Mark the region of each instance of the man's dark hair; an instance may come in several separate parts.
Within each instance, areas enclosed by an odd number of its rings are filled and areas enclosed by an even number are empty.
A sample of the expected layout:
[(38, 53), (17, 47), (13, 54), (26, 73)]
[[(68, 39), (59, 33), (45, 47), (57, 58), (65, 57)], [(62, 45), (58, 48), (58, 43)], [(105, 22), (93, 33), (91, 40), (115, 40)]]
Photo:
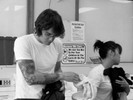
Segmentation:
[(52, 28), (52, 32), (53, 30), (55, 36), (58, 37), (64, 34), (65, 31), (61, 16), (57, 13), (57, 11), (51, 9), (47, 9), (43, 11), (37, 18), (35, 22), (35, 26), (36, 34), (39, 36), (43, 35), (42, 34), (42, 30), (50, 30), (48, 29)]

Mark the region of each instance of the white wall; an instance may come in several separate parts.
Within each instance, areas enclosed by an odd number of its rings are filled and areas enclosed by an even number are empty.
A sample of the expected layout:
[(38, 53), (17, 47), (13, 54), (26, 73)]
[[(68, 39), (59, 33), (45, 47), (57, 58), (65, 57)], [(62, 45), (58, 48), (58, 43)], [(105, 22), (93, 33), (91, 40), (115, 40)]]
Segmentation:
[(35, 20), (39, 14), (44, 10), (50, 7), (52, 9), (57, 10), (60, 15), (61, 15), (63, 20), (75, 20), (75, 0), (35, 0)]
[[(118, 43), (123, 47), (123, 51), (121, 57), (121, 61), (124, 62), (133, 62), (133, 23), (133, 2), (129, 3), (123, 3), (113, 2), (110, 0), (80, 0), (80, 7), (79, 5), (80, 10), (84, 8), (86, 8), (89, 10), (85, 12), (79, 14), (79, 20), (85, 22), (86, 26), (85, 31), (85, 36), (88, 52), (87, 57), (96, 55), (96, 52), (94, 55), (93, 49), (93, 45), (97, 38), (104, 41), (113, 40)], [(120, 0), (122, 1), (124, 0)]]
[(0, 0), (0, 36), (21, 36), (25, 34), (26, 34), (26, 3), (27, 5), (26, 0)]

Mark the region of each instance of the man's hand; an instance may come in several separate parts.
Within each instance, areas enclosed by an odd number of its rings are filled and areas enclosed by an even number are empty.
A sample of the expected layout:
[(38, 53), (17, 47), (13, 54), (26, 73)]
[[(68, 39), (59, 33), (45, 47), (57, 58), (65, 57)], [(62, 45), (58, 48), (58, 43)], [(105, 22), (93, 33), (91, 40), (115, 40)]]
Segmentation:
[(60, 73), (61, 77), (61, 79), (66, 81), (75, 83), (75, 84), (81, 81), (78, 74), (73, 72), (62, 72), (64, 73)]

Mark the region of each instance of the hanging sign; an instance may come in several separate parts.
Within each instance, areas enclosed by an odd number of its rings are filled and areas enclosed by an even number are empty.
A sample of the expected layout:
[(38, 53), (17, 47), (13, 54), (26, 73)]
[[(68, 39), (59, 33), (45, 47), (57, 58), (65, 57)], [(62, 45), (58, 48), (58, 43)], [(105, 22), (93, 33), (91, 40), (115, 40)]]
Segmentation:
[(86, 47), (84, 43), (64, 43), (63, 46), (63, 58), (62, 63), (65, 64), (84, 64), (86, 60)]
[(83, 22), (76, 21), (72, 21), (71, 24), (71, 41), (74, 42), (84, 42), (84, 36), (85, 32), (84, 34), (85, 27), (85, 23)]

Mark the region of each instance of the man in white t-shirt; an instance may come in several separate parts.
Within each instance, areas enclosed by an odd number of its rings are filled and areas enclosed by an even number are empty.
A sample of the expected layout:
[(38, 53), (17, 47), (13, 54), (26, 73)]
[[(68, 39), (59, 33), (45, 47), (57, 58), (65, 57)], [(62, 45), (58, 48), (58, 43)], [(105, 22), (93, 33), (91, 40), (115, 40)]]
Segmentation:
[(33, 34), (25, 35), (16, 39), (14, 46), (14, 50), (16, 61), (16, 90), (15, 99), (18, 100), (38, 100), (41, 98), (42, 94), (42, 89), (45, 88), (46, 84), (52, 83), (57, 81), (59, 80), (63, 80), (76, 83), (80, 81), (78, 74), (77, 74), (73, 72), (62, 72), (60, 63), (62, 59), (62, 44), (58, 37), (62, 36), (64, 33), (64, 27), (61, 16), (55, 11), (51, 9), (46, 9), (40, 14), (35, 22), (35, 31)]

